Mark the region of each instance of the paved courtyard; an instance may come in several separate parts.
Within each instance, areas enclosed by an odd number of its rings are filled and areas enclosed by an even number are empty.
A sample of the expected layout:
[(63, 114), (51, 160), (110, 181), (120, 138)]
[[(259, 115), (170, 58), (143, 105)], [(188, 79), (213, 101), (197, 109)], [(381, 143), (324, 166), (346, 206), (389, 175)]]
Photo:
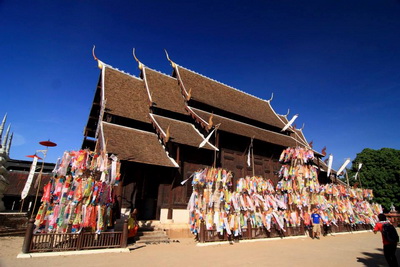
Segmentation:
[[(23, 237), (0, 237), (0, 267), (18, 266), (29, 267), (63, 266), (76, 267), (83, 266), (87, 267), (96, 266), (211, 266), (320, 266), (387, 266), (383, 255), (381, 238), (380, 234), (374, 234), (370, 232), (362, 232), (360, 233), (341, 234), (323, 237), (319, 240), (314, 240), (304, 237), (296, 238), (272, 239), (254, 242), (243, 242), (231, 244), (216, 244), (205, 246), (199, 246), (191, 239), (180, 239), (168, 244), (149, 245), (131, 250), (127, 252), (80, 255), (63, 255), (48, 257), (16, 258), (21, 250)], [(397, 252), (397, 256), (400, 261), (400, 246)]]

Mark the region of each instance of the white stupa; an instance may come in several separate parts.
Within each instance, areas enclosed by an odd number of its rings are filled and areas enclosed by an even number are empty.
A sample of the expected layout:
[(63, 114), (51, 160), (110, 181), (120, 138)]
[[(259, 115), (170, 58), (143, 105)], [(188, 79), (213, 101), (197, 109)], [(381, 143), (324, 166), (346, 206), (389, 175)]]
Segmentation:
[(9, 158), (9, 154), (13, 135), (12, 133), (9, 137), (11, 125), (8, 126), (8, 127), (5, 135), (3, 139), (3, 132), (7, 116), (7, 113), (4, 117), (0, 126), (0, 211), (4, 211), (5, 209), (4, 203), (2, 199), (3, 199), (5, 190), (6, 190), (9, 184), (9, 182), (7, 178), (8, 176), (8, 172), (6, 168), (6, 164)]

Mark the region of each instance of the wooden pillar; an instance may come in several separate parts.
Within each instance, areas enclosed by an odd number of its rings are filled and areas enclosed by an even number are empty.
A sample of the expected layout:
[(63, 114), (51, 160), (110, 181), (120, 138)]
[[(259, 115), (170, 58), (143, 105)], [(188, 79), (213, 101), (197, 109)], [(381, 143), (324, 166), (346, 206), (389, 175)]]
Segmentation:
[(172, 185), (171, 183), (170, 188), (168, 199), (168, 211), (167, 218), (168, 220), (172, 220), (173, 218), (173, 192), (174, 194), (173, 189), (173, 183)]
[(82, 246), (83, 239), (83, 235), (84, 229), (83, 229), (78, 233), (77, 246), (76, 244), (77, 248), (75, 249), (80, 250), (81, 250)]
[(123, 187), (123, 180), (120, 180), (117, 187), (115, 189), (115, 193), (114, 193), (117, 197), (118, 202), (120, 206), (121, 207), (122, 207), (122, 203)]
[(22, 250), (23, 253), (29, 253), (32, 241), (33, 236), (34, 224), (35, 219), (31, 218), (30, 218), (28, 222), (27, 230), (26, 231), (24, 240)]
[(247, 221), (247, 237), (248, 239), (252, 239), (252, 230), (251, 221), (249, 218)]
[(121, 241), (121, 248), (125, 248), (127, 247), (128, 233), (128, 222), (126, 219), (124, 222), (122, 234)]
[(205, 224), (204, 220), (201, 220), (200, 225), (200, 231), (199, 236), (200, 234), (199, 241), (201, 243), (205, 243), (205, 233), (206, 229), (205, 228)]
[[(219, 138), (218, 127), (215, 131), (215, 147), (217, 147), (218, 149), (219, 143)], [(217, 166), (217, 160), (218, 154), (216, 150), (214, 150), (214, 158), (213, 167), (216, 168)]]
[[(174, 184), (176, 177), (174, 177), (174, 178), (171, 185), (170, 184), (170, 189), (168, 199), (168, 209), (167, 218), (168, 220), (172, 220), (173, 218), (173, 204), (174, 192), (173, 187), (174, 189)], [(183, 174), (183, 170), (182, 165), (180, 161), (180, 147), (178, 144), (176, 147), (176, 162), (178, 163), (179, 167), (179, 172)], [(177, 175), (179, 174), (174, 174)]]

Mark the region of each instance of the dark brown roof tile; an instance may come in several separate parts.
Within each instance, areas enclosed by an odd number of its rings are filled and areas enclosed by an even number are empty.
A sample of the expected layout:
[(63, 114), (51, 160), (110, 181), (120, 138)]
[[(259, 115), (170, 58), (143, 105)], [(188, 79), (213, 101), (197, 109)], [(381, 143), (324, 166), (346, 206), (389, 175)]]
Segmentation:
[[(253, 137), (256, 139), (270, 143), (287, 147), (292, 146), (296, 146), (297, 144), (296, 140), (289, 136), (266, 130), (247, 124), (240, 122), (227, 118), (220, 116), (214, 114), (213, 121), (214, 125), (221, 124), (219, 130), (235, 134), (252, 138)], [(211, 114), (207, 112), (197, 109), (191, 108), (194, 112), (204, 119), (208, 119)]]
[(171, 167), (179, 167), (175, 161), (168, 156), (163, 146), (160, 142), (156, 134), (131, 128), (103, 122), (104, 137), (107, 143), (107, 152), (117, 155), (120, 160), (123, 160), (148, 164)]
[(143, 72), (145, 76), (152, 99), (154, 106), (163, 109), (175, 112), (182, 114), (187, 114), (187, 111), (185, 109), (185, 101), (181, 92), (177, 79), (145, 67)]
[(106, 66), (105, 73), (105, 88), (106, 112), (119, 116), (128, 118), (144, 122), (150, 123), (149, 112), (149, 98), (145, 88), (144, 81), (140, 79)]
[[(170, 127), (169, 131), (170, 133), (170, 141), (180, 144), (189, 145), (187, 146), (198, 147), (202, 141), (203, 143), (204, 137), (200, 133), (194, 126), (193, 124), (188, 123), (168, 118), (156, 115), (152, 115), (157, 123), (162, 129), (166, 133), (168, 127)], [(207, 144), (202, 147), (210, 150), (214, 150), (214, 146)]]
[(191, 91), (191, 98), (194, 100), (208, 105), (223, 110), (276, 127), (282, 128), (284, 125), (270, 105), (268, 101), (263, 100), (213, 80), (194, 72), (180, 66), (178, 68), (179, 76), (187, 92)]
[[(29, 172), (25, 171), (9, 171), (7, 176), (8, 182), (9, 180), (9, 185), (5, 192), (4, 191), (4, 195), (9, 196), (21, 196), (21, 194), (25, 186), (27, 179), (29, 175)], [(39, 193), (39, 195), (42, 195), (43, 191), (43, 187), (49, 182), (53, 174), (43, 173), (42, 176), (40, 188)], [(28, 193), (28, 196), (35, 196), (36, 194), (36, 190), (38, 190), (34, 188), (38, 175), (38, 173), (35, 173), (33, 179), (30, 189)]]

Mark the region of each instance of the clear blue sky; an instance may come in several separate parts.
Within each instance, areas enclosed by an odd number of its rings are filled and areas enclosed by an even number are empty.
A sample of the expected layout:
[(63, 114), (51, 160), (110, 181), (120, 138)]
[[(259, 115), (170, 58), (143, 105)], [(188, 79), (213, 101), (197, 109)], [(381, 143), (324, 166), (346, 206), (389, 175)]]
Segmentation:
[(352, 159), (365, 148), (379, 149), (385, 147), (400, 149), (400, 1), (376, 0), (325, 0), (306, 1), (292, 0), (265, 1), (33, 1), (0, 1), (0, 89), (1, 93), (0, 118), (7, 112), (14, 138), (10, 157), (16, 159), (30, 159), (25, 156), (43, 148), (37, 142), (49, 139), (59, 145), (49, 151), (47, 161), (54, 162), (66, 150), (80, 149), (84, 131), (100, 72), (91, 54), (92, 45), (96, 44), (96, 54), (104, 62), (137, 76), (139, 71), (131, 53), (134, 47), (139, 59), (151, 68), (170, 74), (172, 70), (162, 50), (167, 49), (171, 58), (178, 64), (261, 98), (268, 99), (274, 93), (272, 105), (278, 114), (286, 114), (289, 107), (292, 115), (298, 113), (297, 126), (305, 125), (304, 132), (308, 141), (313, 141), (315, 149), (319, 151), (325, 146), (334, 156), (334, 167), (338, 168), (348, 156)]

